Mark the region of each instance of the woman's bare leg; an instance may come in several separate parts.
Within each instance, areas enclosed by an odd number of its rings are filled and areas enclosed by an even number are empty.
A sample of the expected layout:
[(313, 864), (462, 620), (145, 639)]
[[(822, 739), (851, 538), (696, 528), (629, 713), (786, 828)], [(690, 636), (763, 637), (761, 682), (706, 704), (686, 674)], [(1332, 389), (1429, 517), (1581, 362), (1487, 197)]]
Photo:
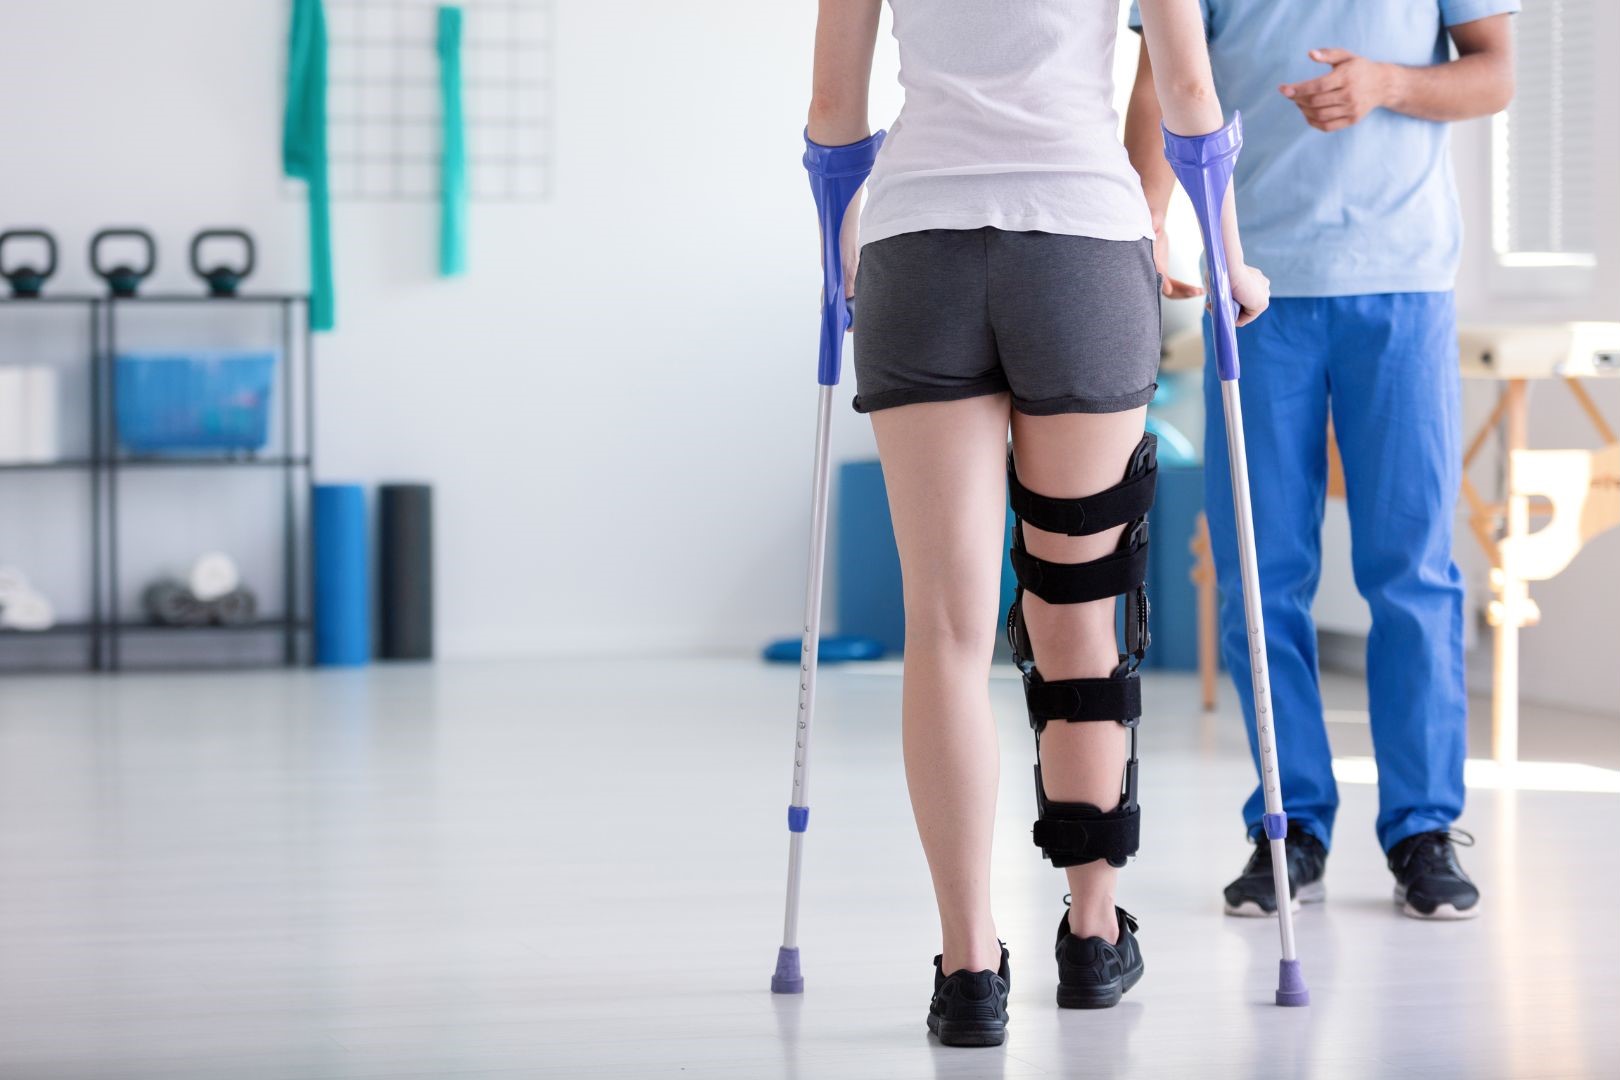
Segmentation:
[(908, 788), (935, 889), (943, 935), (943, 971), (998, 969), (1001, 954), (991, 910), (990, 870), (993, 823), (999, 778), (998, 742), (988, 694), (988, 675), (999, 623), (998, 607), (1006, 508), (1005, 453), (1010, 407), (1006, 393), (950, 402), (917, 404), (878, 411), (872, 415), (903, 572), (906, 634), (903, 692), (903, 745)]
[[(1057, 498), (1075, 498), (1097, 493), (1120, 482), (1144, 430), (1146, 407), (1117, 413), (1040, 416), (1013, 413), (1014, 454), (1021, 483), (1036, 493)], [(1026, 592), (1022, 611), (1039, 673), (1047, 680), (1107, 677), (1119, 664), (1114, 599), (1082, 604), (1051, 605)], [(1127, 730), (1120, 724), (1048, 722), (1041, 737), (1041, 763), (1046, 795), (1054, 801), (1090, 803), (1108, 812), (1119, 804), (1127, 749)], [(1102, 860), (1066, 869), (1072, 896), (1069, 918), (1071, 932), (1081, 937), (1099, 936), (1113, 943), (1119, 935), (1113, 902), (1117, 871)], [(1023, 525), (1026, 549), (1037, 558), (1060, 563), (1079, 563), (1106, 556), (1118, 548), (1123, 526), (1090, 536), (1070, 537), (1033, 528)]]

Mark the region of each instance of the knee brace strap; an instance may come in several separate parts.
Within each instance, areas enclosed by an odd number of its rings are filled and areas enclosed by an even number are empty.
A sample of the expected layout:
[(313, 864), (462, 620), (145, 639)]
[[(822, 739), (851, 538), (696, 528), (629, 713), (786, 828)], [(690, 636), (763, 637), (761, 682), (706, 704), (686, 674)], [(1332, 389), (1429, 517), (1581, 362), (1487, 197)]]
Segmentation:
[(1052, 498), (1030, 491), (1019, 481), (1011, 452), (1008, 457), (1008, 480), (1010, 504), (1017, 517), (1042, 530), (1074, 536), (1095, 534), (1145, 516), (1153, 504), (1156, 486), (1156, 435), (1145, 434), (1135, 450), (1123, 481), (1113, 487), (1089, 496), (1073, 499)]
[(1127, 792), (1117, 808), (1106, 812), (1091, 804), (1051, 802), (1045, 798), (1039, 766), (1034, 767), (1039, 816), (1032, 829), (1034, 842), (1055, 867), (1067, 867), (1102, 860), (1120, 868), (1139, 850), (1140, 810), (1135, 798), (1136, 761), (1133, 753), (1127, 767)]
[[(1085, 599), (1099, 600), (1124, 593), (1126, 597), (1125, 629), (1125, 649), (1120, 658), (1126, 675), (1139, 666), (1151, 641), (1149, 629), (1150, 606), (1145, 587), (1146, 565), (1146, 540), (1142, 540), (1139, 551), (1131, 551), (1132, 536), (1125, 538), (1123, 551), (1105, 559), (1083, 564), (1057, 564), (1035, 559), (1022, 551), (1020, 537), (1015, 529), (1012, 559), (1018, 579), (1017, 595), (1008, 612), (1007, 635), (1015, 663), (1028, 677), (1034, 670), (1033, 651), (1023, 622), (1021, 600), (1026, 588), (1050, 604), (1083, 601), (1058, 599), (1073, 593), (1030, 587), (1030, 580), (1044, 568), (1054, 568), (1060, 576), (1107, 565), (1113, 568), (1097, 572), (1097, 577), (1085, 581)], [(1139, 524), (1145, 538), (1146, 524), (1145, 520)], [(1140, 715), (1138, 709), (1122, 716)], [(1072, 584), (1074, 577), (1063, 578)]]
[(1113, 721), (1134, 727), (1142, 714), (1139, 676), (1132, 672), (1121, 677), (1076, 679), (1045, 681), (1033, 670), (1025, 674), (1024, 689), (1032, 726), (1038, 731), (1049, 721), (1086, 722)]
[(1049, 804), (1049, 812), (1056, 807), (1084, 812), (1073, 817), (1044, 816), (1036, 821), (1033, 828), (1034, 842), (1055, 867), (1062, 868), (1103, 860), (1116, 867), (1122, 867), (1139, 849), (1140, 807), (1124, 807), (1105, 813), (1088, 804)]
[(1021, 529), (1016, 529), (1010, 556), (1019, 584), (1028, 591), (1050, 604), (1070, 604), (1096, 601), (1132, 592), (1145, 583), (1148, 566), (1148, 541), (1147, 524), (1144, 518), (1126, 536), (1120, 549), (1108, 556), (1087, 562), (1070, 564), (1050, 562), (1029, 554), (1023, 547)]

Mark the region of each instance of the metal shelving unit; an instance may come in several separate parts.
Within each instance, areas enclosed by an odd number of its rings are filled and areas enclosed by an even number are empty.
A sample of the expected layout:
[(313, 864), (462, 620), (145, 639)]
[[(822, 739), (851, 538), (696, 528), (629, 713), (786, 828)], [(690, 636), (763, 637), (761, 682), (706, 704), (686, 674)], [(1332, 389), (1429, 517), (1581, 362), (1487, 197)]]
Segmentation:
[[(308, 661), (311, 650), (302, 646), (311, 629), (313, 594), (310, 571), (312, 545), (308, 508), (314, 461), (313, 337), (308, 324), (308, 295), (274, 293), (220, 297), (198, 294), (153, 294), (127, 298), (66, 294), (28, 299), (0, 298), (0, 310), (22, 306), (84, 306), (89, 322), (89, 456), (0, 465), (0, 483), (10, 473), (58, 473), (88, 476), (91, 514), (90, 610), (88, 619), (64, 621), (45, 631), (0, 630), (0, 651), (21, 641), (73, 637), (86, 639), (89, 669), (119, 671), (124, 665), (123, 646), (126, 636), (168, 634), (184, 637), (280, 635), (280, 663), (292, 667)], [(122, 513), (139, 499), (126, 490), (131, 476), (147, 471), (214, 470), (224, 469), (280, 470), (281, 479), (282, 612), (238, 625), (175, 626), (146, 622), (124, 615), (120, 598)], [(149, 306), (223, 308), (244, 306), (275, 309), (280, 315), (280, 448), (269, 454), (234, 452), (164, 456), (128, 454), (117, 446), (114, 362), (118, 350), (120, 309)]]

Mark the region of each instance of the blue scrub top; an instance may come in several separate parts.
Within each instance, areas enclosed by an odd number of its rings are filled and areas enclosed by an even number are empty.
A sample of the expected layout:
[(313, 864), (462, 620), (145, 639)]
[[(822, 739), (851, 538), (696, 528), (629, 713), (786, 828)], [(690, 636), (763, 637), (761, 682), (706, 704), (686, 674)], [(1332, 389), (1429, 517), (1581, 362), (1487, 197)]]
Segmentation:
[[(1334, 296), (1452, 290), (1461, 251), (1461, 220), (1449, 153), (1448, 125), (1377, 109), (1350, 127), (1327, 133), (1309, 127), (1298, 107), (1278, 91), (1279, 85), (1319, 77), (1331, 68), (1308, 58), (1310, 49), (1336, 47), (1373, 59), (1420, 67), (1445, 62), (1450, 56), (1446, 27), (1520, 9), (1520, 0), (1201, 0), (1216, 88), (1225, 111), (1242, 110), (1245, 142), (1236, 170), (1237, 199), (1246, 259), (1269, 276), (1276, 296)], [(1128, 17), (1132, 28), (1141, 29), (1140, 13), (1134, 0)]]

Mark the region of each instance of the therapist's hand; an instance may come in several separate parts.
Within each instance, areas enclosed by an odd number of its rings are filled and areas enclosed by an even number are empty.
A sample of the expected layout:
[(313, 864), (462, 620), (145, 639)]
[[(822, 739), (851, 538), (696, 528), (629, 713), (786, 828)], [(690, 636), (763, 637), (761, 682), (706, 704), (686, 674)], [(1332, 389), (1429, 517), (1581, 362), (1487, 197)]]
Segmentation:
[(1205, 290), (1199, 286), (1181, 281), (1172, 277), (1169, 272), (1169, 249), (1163, 221), (1154, 221), (1153, 252), (1155, 267), (1160, 277), (1161, 294), (1168, 299), (1188, 299), (1203, 295)]
[(1386, 102), (1390, 82), (1389, 65), (1353, 54), (1341, 48), (1320, 48), (1309, 51), (1310, 60), (1331, 65), (1332, 71), (1315, 79), (1280, 86), (1279, 91), (1297, 105), (1310, 126), (1325, 132), (1333, 132), (1352, 125)]

